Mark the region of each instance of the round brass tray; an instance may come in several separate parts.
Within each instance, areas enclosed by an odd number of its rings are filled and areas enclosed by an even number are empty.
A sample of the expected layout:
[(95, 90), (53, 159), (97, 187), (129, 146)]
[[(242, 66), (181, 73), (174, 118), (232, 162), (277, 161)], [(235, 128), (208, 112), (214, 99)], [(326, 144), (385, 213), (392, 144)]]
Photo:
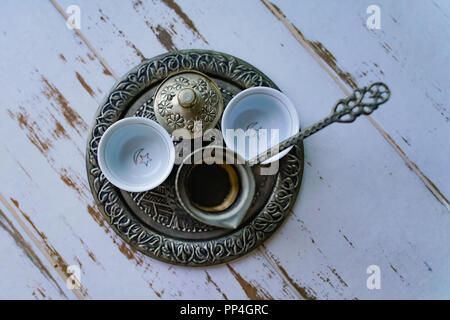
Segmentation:
[(98, 108), (88, 140), (86, 156), (87, 174), (92, 194), (104, 218), (125, 241), (138, 250), (149, 256), (168, 263), (193, 266), (204, 266), (222, 263), (235, 259), (251, 251), (271, 236), (282, 223), (292, 208), (297, 197), (301, 184), (304, 161), (303, 146), (301, 142), (280, 160), (278, 174), (271, 176), (260, 176), (258, 165), (253, 168), (257, 188), (252, 205), (241, 225), (235, 230), (217, 228), (206, 225), (190, 217), (182, 208), (176, 198), (174, 183), (177, 165), (163, 184), (149, 192), (131, 193), (121, 190), (114, 186), (104, 177), (97, 163), (97, 149), (101, 136), (110, 125), (124, 117), (139, 116), (155, 119), (153, 108), (153, 95), (159, 84), (171, 73), (186, 70), (197, 70), (206, 74), (217, 83), (222, 93), (225, 107), (234, 95), (244, 89), (255, 86), (266, 86), (279, 89), (270, 79), (253, 66), (233, 56), (219, 52), (204, 50), (182, 50), (164, 54), (145, 61), (127, 73), (122, 79), (117, 82)]

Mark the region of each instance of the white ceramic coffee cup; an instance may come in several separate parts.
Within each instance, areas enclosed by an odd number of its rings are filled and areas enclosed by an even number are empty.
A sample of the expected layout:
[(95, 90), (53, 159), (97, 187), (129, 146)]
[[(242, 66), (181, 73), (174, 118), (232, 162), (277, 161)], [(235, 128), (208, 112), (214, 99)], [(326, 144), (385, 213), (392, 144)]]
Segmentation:
[[(221, 124), (223, 137), (227, 146), (245, 159), (248, 160), (254, 157), (295, 134), (299, 132), (299, 121), (296, 108), (287, 96), (281, 92), (275, 89), (267, 87), (253, 87), (243, 90), (231, 99), (224, 111)], [(264, 165), (280, 159), (293, 148), (290, 147), (263, 162)], [(236, 137), (232, 133), (237, 134), (239, 129), (247, 136), (245, 142), (238, 143)], [(251, 137), (248, 137), (249, 129), (253, 129), (253, 142), (250, 142)], [(266, 129), (267, 135), (262, 134), (265, 131), (260, 129)], [(274, 130), (278, 130), (278, 137)]]
[(105, 176), (112, 184), (121, 189), (132, 192), (140, 192), (149, 190), (154, 188), (161, 184), (169, 175), (173, 167), (175, 160), (175, 152), (172, 139), (165, 129), (156, 122), (147, 118), (139, 117), (130, 117), (118, 121), (109, 127), (102, 136), (98, 148), (98, 161), (100, 168)]

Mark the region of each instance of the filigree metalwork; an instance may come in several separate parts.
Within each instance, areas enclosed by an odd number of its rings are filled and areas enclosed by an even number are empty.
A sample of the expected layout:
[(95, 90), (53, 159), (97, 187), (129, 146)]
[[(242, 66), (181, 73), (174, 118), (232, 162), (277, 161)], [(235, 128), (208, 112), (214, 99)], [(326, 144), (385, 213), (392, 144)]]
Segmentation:
[[(122, 191), (112, 185), (104, 176), (98, 166), (97, 159), (97, 150), (100, 139), (105, 130), (116, 121), (124, 117), (131, 105), (150, 88), (154, 87), (171, 73), (186, 70), (197, 70), (210, 76), (226, 80), (243, 89), (254, 86), (265, 86), (276, 87), (274, 83), (258, 70), (242, 60), (219, 52), (200, 50), (185, 50), (161, 55), (144, 62), (129, 72), (116, 84), (97, 110), (94, 123), (89, 136), (86, 157), (88, 178), (93, 196), (103, 216), (112, 227), (125, 241), (145, 254), (169, 263), (196, 266), (204, 266), (226, 262), (248, 253), (273, 234), (288, 214), (293, 206), (301, 184), (303, 168), (303, 146), (301, 142), (292, 149), (280, 162), (280, 169), (277, 175), (270, 195), (261, 209), (250, 217), (237, 229), (213, 238), (181, 239), (148, 227), (125, 202)], [(173, 210), (175, 198), (170, 196), (157, 200), (157, 197), (172, 191), (167, 190), (162, 193), (157, 190), (147, 193), (153, 204), (161, 206), (155, 219), (163, 217), (164, 208)], [(148, 99), (135, 114), (155, 119), (155, 114), (152, 105), (152, 99)], [(141, 197), (140, 202), (149, 200)], [(182, 214), (176, 217), (182, 218)]]
[(335, 122), (346, 123), (350, 123), (356, 120), (357, 117), (361, 115), (369, 115), (390, 98), (390, 90), (384, 83), (379, 82), (371, 84), (369, 87), (358, 88), (348, 97), (340, 100), (336, 103), (330, 115), (310, 126), (293, 136), (272, 147), (272, 148), (248, 161), (248, 165), (254, 165), (263, 162), (278, 153), (301, 141), (329, 125)]

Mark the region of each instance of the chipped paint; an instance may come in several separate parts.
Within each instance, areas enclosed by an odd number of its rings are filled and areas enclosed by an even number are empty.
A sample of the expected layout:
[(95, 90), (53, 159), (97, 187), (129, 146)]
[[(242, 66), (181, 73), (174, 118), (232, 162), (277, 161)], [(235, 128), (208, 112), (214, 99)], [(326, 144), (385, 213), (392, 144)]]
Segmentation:
[[(94, 204), (90, 204), (88, 203), (86, 208), (88, 213), (99, 226), (104, 230), (106, 234), (110, 234), (110, 237), (121, 253), (129, 260), (133, 260), (137, 266), (141, 266), (145, 263), (142, 257), (138, 257), (139, 252), (133, 248), (129, 246), (118, 236), (114, 233), (110, 233), (110, 226), (106, 224), (103, 217)], [(89, 192), (89, 196), (86, 192), (88, 189), (84, 182), (80, 185), (75, 182), (67, 173), (67, 170), (63, 168), (60, 173), (60, 177), (66, 185), (70, 187), (77, 192), (80, 198), (84, 199), (89, 202), (92, 201), (90, 193)], [(95, 259), (92, 253), (92, 256), (88, 253), (91, 259)], [(149, 265), (147, 262), (147, 268)]]
[(76, 191), (78, 195), (82, 198), (88, 199), (88, 188), (84, 182), (81, 182), (77, 183), (76, 180), (81, 180), (78, 175), (70, 169), (62, 168), (58, 170), (56, 170), (60, 178), (67, 186)]
[[(87, 209), (92, 218), (95, 220), (100, 227), (104, 227), (105, 225), (105, 221), (101, 214), (92, 206), (91, 205), (87, 205)], [(109, 232), (109, 229), (105, 230), (105, 231)]]
[(394, 148), (404, 161), (408, 168), (418, 175), (422, 180), (427, 188), (432, 194), (446, 209), (450, 211), (450, 203), (449, 201), (438, 188), (419, 168), (415, 163), (408, 158), (406, 154), (396, 143), (389, 134), (385, 131), (369, 116), (368, 117), (369, 119), (375, 127), (385, 138)]
[(104, 13), (102, 9), (98, 9), (99, 13), (101, 14), (100, 19), (104, 22), (110, 22), (114, 29), (125, 42), (128, 47), (132, 48), (136, 56), (140, 58), (141, 62), (145, 61), (146, 59), (142, 52), (137, 48), (135, 44), (130, 41), (123, 31), (118, 28), (113, 22), (111, 22), (109, 17)]
[(184, 23), (190, 30), (207, 44), (208, 44), (207, 40), (202, 35), (197, 28), (194, 23), (181, 8), (175, 1), (171, 0), (162, 0), (162, 1), (166, 6), (170, 8), (182, 19)]
[(119, 246), (119, 251), (127, 257), (127, 259), (132, 260), (134, 259), (134, 255), (133, 251), (130, 246), (129, 246), (124, 242), (122, 242)]
[[(118, 235), (114, 233), (110, 233), (111, 228), (112, 228), (109, 224), (105, 224), (105, 220), (103, 216), (99, 211), (96, 205), (89, 205), (88, 203), (87, 208), (88, 212), (90, 215), (99, 226), (102, 227), (106, 234), (110, 234), (110, 237), (119, 250), (127, 259), (135, 262), (136, 266), (140, 266), (144, 265), (145, 256), (135, 249), (123, 241)], [(146, 269), (151, 265), (148, 263), (146, 263)]]
[(42, 233), (38, 230), (28, 215), (20, 209), (18, 201), (11, 197), (10, 198), (11, 201), (17, 209), (21, 212), (25, 219), (32, 227), (41, 238), (42, 239), (47, 240), (47, 237)]
[(306, 38), (303, 34), (293, 23), (289, 22), (286, 16), (278, 6), (265, 0), (261, 0), (264, 5), (284, 24), (285, 24), (294, 36), (302, 41), (312, 49), (340, 78), (352, 88), (356, 88), (357, 86), (356, 80), (354, 78), (351, 74), (342, 70), (338, 65), (337, 60), (331, 52), (320, 42), (316, 41), (312, 41)]
[(332, 268), (328, 266), (328, 269), (332, 272), (343, 286), (348, 287), (348, 285), (347, 284), (337, 272), (335, 268)]
[(317, 275), (319, 278), (320, 279), (324, 282), (331, 286), (334, 290), (335, 288), (330, 279), (322, 274), (323, 273), (317, 273)]
[(83, 265), (81, 261), (78, 257), (74, 256), (74, 260), (78, 263), (78, 265), (80, 268), (81, 271), (83, 269)]
[(238, 282), (245, 293), (250, 300), (273, 300), (273, 298), (266, 292), (260, 288), (258, 288), (253, 285), (249, 282), (248, 282), (238, 273), (233, 269), (229, 263), (226, 263), (226, 265), (229, 270), (233, 275)]
[(303, 298), (307, 300), (316, 300), (316, 294), (313, 289), (309, 288), (306, 288), (301, 286), (294, 281), (283, 267), (277, 262), (277, 265), (280, 270), (284, 276), (292, 285)]
[[(48, 139), (43, 136), (41, 130), (35, 121), (30, 121), (29, 115), (23, 107), (19, 107), (20, 112), (16, 115), (10, 110), (8, 110), (8, 114), (12, 119), (16, 119), (19, 123), (20, 128), (27, 130), (27, 136), (32, 143), (38, 148), (45, 157), (52, 168), (56, 172), (63, 183), (77, 193), (80, 199), (82, 199), (90, 203), (92, 200), (89, 189), (84, 181), (78, 175), (69, 168), (56, 168), (54, 161), (48, 153), (52, 144)], [(115, 240), (119, 237), (110, 235), (110, 237), (117, 246), (120, 252), (127, 257), (127, 259), (135, 261), (136, 265), (143, 265), (143, 259), (135, 256), (136, 252), (135, 250), (129, 247), (121, 240)], [(92, 206), (94, 205), (87, 204), (87, 211), (98, 225), (104, 229), (106, 234), (110, 233), (110, 227), (105, 225), (105, 221), (101, 214)], [(64, 136), (68, 137), (67, 133), (64, 128), (57, 125), (55, 130), (52, 135)], [(53, 86), (48, 82), (49, 86), (53, 87), (51, 96), (56, 96), (56, 99), (63, 100), (63, 99)], [(96, 259), (93, 253), (88, 254), (92, 260)], [(25, 213), (24, 217), (28, 222), (32, 222)], [(41, 238), (45, 238), (45, 234), (40, 234)], [(36, 232), (40, 232), (34, 226)], [(57, 256), (56, 252), (52, 253)], [(57, 120), (53, 117), (56, 122)]]
[(44, 86), (41, 92), (45, 95), (48, 100), (57, 103), (61, 109), (57, 108), (56, 110), (62, 113), (63, 116), (69, 125), (82, 137), (87, 129), (87, 124), (75, 110), (70, 107), (68, 101), (55, 86), (51, 83), (43, 76), (41, 76), (41, 80)]
[(426, 266), (428, 271), (432, 272), (433, 270), (429, 264), (425, 261), (424, 262), (425, 267)]
[(42, 262), (38, 256), (34, 251), (31, 246), (23, 237), (3, 212), (4, 211), (0, 210), (0, 227), (8, 233), (12, 238), (17, 245), (22, 251), (25, 255), (33, 264), (40, 272), (44, 277), (50, 280), (57, 289), (60, 295), (67, 297), (61, 287)]
[(96, 257), (95, 256), (92, 251), (88, 251), (88, 255), (91, 260), (96, 263), (97, 263)]
[[(431, 103), (434, 109), (444, 118), (446, 122), (450, 122), (450, 116), (446, 108), (443, 103), (436, 101), (434, 97), (427, 92), (425, 90), (425, 96)], [(442, 91), (441, 89), (436, 87), (437, 90), (441, 92)]]
[(15, 161), (18, 165), (24, 172), (31, 181), (33, 181), (32, 177), (31, 176), (28, 172), (22, 165), (18, 160), (14, 159)]
[[(140, 58), (141, 62), (145, 61), (146, 59), (142, 52), (126, 37), (122, 30), (118, 30), (119, 35), (123, 38), (124, 38), (126, 45), (133, 49), (136, 55), (136, 56)], [(113, 26), (115, 26), (114, 23)]]
[(398, 275), (402, 282), (405, 282), (405, 280), (403, 276), (398, 272), (398, 269), (391, 264), (389, 264), (391, 269)]
[(141, 0), (137, 0), (133, 2), (133, 8), (136, 10), (138, 10), (139, 7), (143, 6), (143, 4)]
[(149, 286), (153, 292), (157, 295), (158, 298), (162, 298), (162, 294), (164, 291), (164, 290), (161, 292), (159, 292), (153, 288), (153, 284), (151, 283), (149, 283)]
[(77, 191), (77, 193), (81, 195), (82, 193), (80, 189), (79, 188), (66, 173), (67, 171), (66, 169), (62, 169), (64, 173), (60, 173), (60, 179), (68, 186), (76, 191)]
[[(118, 76), (112, 72), (112, 70), (106, 62), (97, 51), (94, 47), (88, 40), (80, 31), (79, 29), (75, 28), (73, 30), (75, 33), (82, 41), (79, 42), (80, 45), (85, 44), (98, 60), (104, 69), (103, 73), (106, 75), (109, 75), (113, 77), (117, 80)], [(65, 11), (56, 1), (57, 0), (49, 0), (50, 2), (61, 15), (64, 19), (66, 22), (69, 18), (69, 17)]]
[(174, 44), (171, 36), (169, 32), (160, 25), (158, 24), (155, 29), (148, 21), (146, 21), (147, 26), (149, 27), (158, 39), (161, 44), (166, 50), (171, 51), (177, 50), (176, 46)]
[[(85, 243), (81, 238), (79, 238), (80, 242), (83, 246), (87, 253), (89, 258), (98, 265), (102, 265), (97, 261), (97, 259), (94, 254)], [(81, 267), (81, 261), (80, 263), (80, 269)]]
[[(14, 205), (19, 211), (25, 219), (31, 226), (35, 231), (40, 238), (41, 238), (42, 242), (46, 247), (49, 251), (52, 256), (62, 268), (61, 267), (62, 270), (66, 275), (68, 277), (71, 275), (67, 273), (67, 269), (68, 265), (64, 260), (60, 254), (51, 246), (49, 245), (47, 240), (48, 240), (47, 236), (37, 228), (30, 218), (20, 207), (19, 203), (16, 199), (10, 198), (11, 201)], [(54, 265), (55, 269), (59, 265)]]
[[(17, 120), (20, 128), (26, 130), (26, 135), (30, 142), (33, 143), (45, 158), (52, 168), (59, 176), (62, 181), (68, 186), (76, 190), (79, 195), (83, 196), (84, 192), (77, 186), (69, 175), (69, 170), (64, 168), (60, 169), (55, 168), (55, 160), (48, 154), (53, 145), (52, 141), (45, 136), (36, 121), (31, 121), (28, 112), (23, 107), (19, 106), (19, 111), (15, 114), (10, 110), (8, 108), (8, 112), (11, 118)], [(55, 128), (50, 133), (52, 137), (57, 138), (63, 137), (69, 139), (70, 138), (65, 129), (55, 116), (49, 113), (50, 117), (55, 121)]]
[(228, 300), (228, 298), (225, 293), (223, 293), (219, 286), (213, 281), (209, 273), (205, 270), (205, 272), (207, 276), (207, 282), (205, 283), (210, 283), (214, 286), (218, 293), (222, 295), (222, 297), (224, 300)]
[[(37, 228), (35, 224), (31, 221), (30, 217), (22, 210), (19, 203), (16, 199), (10, 198), (13, 204), (35, 231), (41, 240), (40, 242), (44, 247), (46, 252), (50, 257), (54, 268), (60, 272), (61, 272), (65, 279), (69, 278), (72, 274), (68, 272), (68, 268), (69, 264), (65, 261), (61, 254), (51, 245), (50, 245), (48, 241), (48, 237), (41, 231)], [(77, 291), (83, 297), (88, 297), (87, 290), (83, 288)]]
[(350, 241), (348, 237), (344, 234), (343, 233), (341, 229), (337, 230), (340, 232), (338, 233), (341, 233), (345, 241), (353, 248), (355, 248), (354, 243), (353, 245), (352, 241)]
[(106, 68), (103, 68), (103, 74), (108, 75), (106, 76), (111, 76), (115, 78), (111, 72)]
[[(357, 83), (353, 76), (349, 73), (342, 70), (337, 64), (337, 60), (331, 52), (321, 43), (317, 41), (311, 41), (304, 38), (311, 47), (316, 53), (320, 57), (326, 62), (331, 69), (335, 71), (338, 76), (353, 89), (357, 88)], [(294, 26), (300, 36), (304, 37), (300, 30)]]
[(91, 87), (87, 84), (83, 77), (77, 72), (75, 72), (78, 80), (83, 87), (88, 93), (91, 97), (95, 97), (95, 94)]
[(45, 300), (47, 296), (46, 295), (44, 292), (45, 290), (38, 287), (37, 289), (41, 296), (42, 296)]
[[(353, 88), (357, 87), (355, 79), (348, 73), (343, 71), (338, 67), (336, 58), (319, 42), (313, 42), (307, 39), (306, 38), (297, 27), (288, 21), (285, 14), (275, 5), (266, 0), (260, 0), (274, 15), (278, 19), (284, 24), (298, 41), (304, 46), (307, 51), (311, 50), (322, 59), (316, 59), (321, 66), (324, 61), (338, 75), (341, 80)], [(419, 169), (417, 165), (408, 158), (403, 150), (399, 147), (388, 133), (382, 129), (378, 123), (371, 117), (367, 115), (367, 117), (372, 124), (391, 145), (405, 162), (410, 169), (419, 176), (424, 183), (426, 187), (433, 195), (446, 209), (450, 211), (450, 202), (430, 179)], [(345, 94), (349, 95), (351, 92), (329, 72), (329, 74)], [(391, 53), (392, 49), (386, 42), (380, 43), (387, 53)], [(397, 61), (399, 61), (395, 55), (391, 54), (392, 57)]]
[(55, 138), (63, 138), (70, 139), (69, 134), (68, 136), (67, 132), (63, 126), (60, 122), (54, 115), (50, 113), (50, 117), (54, 120), (55, 126), (54, 130), (52, 132), (52, 136)]
[[(166, 29), (160, 24), (155, 27), (152, 25), (145, 14), (142, 15), (147, 26), (154, 34), (157, 38), (161, 45), (168, 51), (172, 51), (177, 50), (176, 46), (174, 44), (171, 33), (173, 34), (177, 34), (172, 23), (170, 26), (171, 32)], [(140, 1), (134, 1), (133, 6), (134, 10), (138, 13), (140, 13), (140, 8), (143, 7), (143, 3)]]
[[(272, 256), (267, 252), (267, 249), (263, 243), (261, 246), (264, 250), (263, 252), (265, 256), (273, 262), (275, 267), (279, 270), (280, 273), (283, 278), (298, 295), (298, 296), (308, 300), (316, 300), (317, 296), (316, 292), (311, 288), (306, 288), (301, 286), (296, 282), (292, 278), (287, 272), (278, 260)], [(297, 222), (299, 222), (302, 230), (310, 235), (312, 233), (304, 226), (304, 222), (300, 219), (296, 218)], [(316, 248), (320, 254), (324, 255), (323, 254), (319, 247), (316, 246)], [(315, 242), (311, 236), (310, 238), (313, 244), (315, 244)]]
[(15, 114), (10, 110), (8, 108), (8, 113), (11, 118), (18, 121), (20, 129), (26, 130), (26, 135), (30, 142), (37, 147), (38, 150), (45, 156), (46, 156), (49, 150), (52, 145), (51, 141), (42, 135), (42, 131), (36, 122), (29, 119), (29, 114), (24, 107), (20, 106), (18, 108), (20, 111)]
[(411, 146), (411, 145), (409, 141), (409, 140), (404, 137), (400, 135), (401, 139), (409, 146)]
[(348, 243), (351, 247), (355, 248), (352, 242), (348, 239), (346, 235), (343, 234), (343, 237)]

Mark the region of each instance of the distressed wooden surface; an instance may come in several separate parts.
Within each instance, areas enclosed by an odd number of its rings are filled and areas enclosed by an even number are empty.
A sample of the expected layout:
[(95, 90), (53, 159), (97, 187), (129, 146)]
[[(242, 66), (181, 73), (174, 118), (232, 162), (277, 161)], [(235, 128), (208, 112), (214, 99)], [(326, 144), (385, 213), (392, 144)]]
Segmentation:
[[(353, 84), (364, 84), (374, 81), (384, 81), (390, 85), (393, 92), (391, 103), (393, 107), (382, 113), (375, 113), (373, 117), (397, 149), (407, 161), (412, 170), (417, 172), (442, 204), (450, 210), (450, 180), (443, 172), (448, 169), (449, 163), (441, 160), (450, 158), (450, 147), (448, 143), (450, 139), (450, 111), (447, 106), (450, 95), (448, 76), (449, 50), (442, 45), (450, 38), (450, 1), (387, 1), (379, 5), (381, 22), (380, 29), (369, 30), (366, 26), (367, 15), (366, 10), (374, 2), (369, 0), (353, 2), (328, 1), (310, 2), (275, 0), (271, 9), (269, 1), (263, 0), (279, 19), (286, 21), (294, 28), (294, 36), (304, 38), (309, 46), (330, 67), (336, 71), (340, 82), (349, 87)], [(311, 13), (315, 14), (315, 19), (308, 19)]]
[[(267, 1), (77, 1), (67, 0), (29, 1), (3, 1), (0, 5), (4, 17), (0, 22), (0, 62), (2, 98), (0, 105), (0, 148), (2, 155), (0, 170), (0, 245), (2, 278), (0, 288), (0, 298), (75, 299), (116, 298), (270, 299), (335, 298), (449, 298), (450, 219), (448, 202), (449, 184), (448, 110), (446, 104), (449, 84), (445, 73), (449, 51), (430, 49), (448, 38), (449, 8), (444, 1), (418, 2), (408, 7), (387, 1), (381, 8), (382, 30), (368, 31), (365, 25), (367, 2), (303, 2), (280, 0), (273, 4)], [(303, 127), (327, 115), (335, 101), (351, 90), (352, 78), (359, 86), (381, 78), (394, 90), (391, 102), (377, 111), (371, 119), (361, 119), (351, 125), (335, 125), (305, 141), (306, 164), (301, 193), (293, 212), (280, 231), (260, 249), (242, 259), (226, 265), (199, 269), (171, 266), (146, 257), (127, 246), (103, 220), (94, 205), (85, 174), (84, 153), (89, 125), (100, 101), (119, 77), (144, 59), (173, 49), (206, 48), (226, 52), (245, 59), (266, 73), (295, 102)], [(69, 30), (65, 24), (65, 9), (73, 3), (81, 7), (81, 31)], [(82, 289), (73, 291), (66, 288), (67, 265), (80, 265)], [(373, 263), (381, 267), (381, 290), (368, 290), (366, 268)]]

